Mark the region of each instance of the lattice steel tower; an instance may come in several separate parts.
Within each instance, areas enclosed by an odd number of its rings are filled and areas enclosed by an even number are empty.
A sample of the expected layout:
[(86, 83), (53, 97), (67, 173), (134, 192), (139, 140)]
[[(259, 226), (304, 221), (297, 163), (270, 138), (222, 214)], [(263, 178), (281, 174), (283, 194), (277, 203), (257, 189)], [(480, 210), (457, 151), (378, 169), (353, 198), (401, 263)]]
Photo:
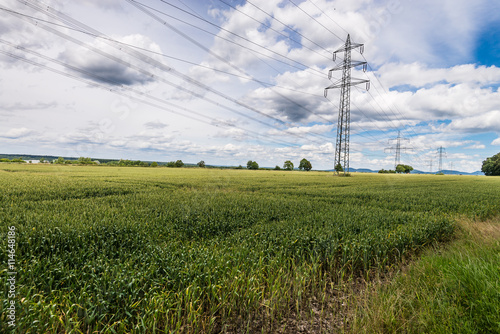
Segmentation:
[(326, 98), (328, 89), (341, 88), (338, 122), (337, 125), (337, 131), (335, 157), (334, 167), (336, 170), (339, 163), (343, 168), (344, 174), (349, 173), (349, 151), (350, 129), (350, 87), (362, 83), (366, 83), (366, 89), (369, 90), (369, 80), (357, 79), (351, 77), (351, 68), (363, 65), (363, 71), (366, 71), (367, 66), (366, 62), (351, 60), (351, 50), (358, 48), (361, 54), (364, 52), (364, 44), (352, 43), (350, 39), (350, 35), (348, 35), (344, 46), (333, 52), (333, 61), (335, 61), (337, 53), (344, 52), (344, 58), (342, 63), (333, 68), (329, 71), (328, 78), (331, 79), (332, 71), (342, 70), (342, 79), (325, 88), (324, 95)]
[(446, 155), (445, 150), (446, 149), (441, 146), (437, 149), (437, 152), (439, 156), (439, 172), (442, 172), (442, 161), (443, 155)]
[(403, 150), (406, 152), (407, 148), (411, 150), (411, 148), (404, 147), (401, 147), (401, 142), (404, 141), (409, 141), (409, 139), (401, 137), (401, 133), (402, 132), (398, 131), (398, 137), (392, 140), (396, 142), (396, 147), (390, 147), (385, 149), (386, 153), (389, 149), (389, 151), (395, 150), (395, 165), (394, 169), (396, 170), (397, 166), (401, 163), (401, 150)]

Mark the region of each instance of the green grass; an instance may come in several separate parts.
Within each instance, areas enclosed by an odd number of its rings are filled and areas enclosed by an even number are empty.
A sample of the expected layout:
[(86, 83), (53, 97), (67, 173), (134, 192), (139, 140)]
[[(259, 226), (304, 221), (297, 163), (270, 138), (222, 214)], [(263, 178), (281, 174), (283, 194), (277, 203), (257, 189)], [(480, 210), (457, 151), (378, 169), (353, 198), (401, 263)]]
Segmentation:
[[(497, 215), (500, 209), (500, 179), (480, 177), (356, 174), (349, 178), (334, 177), (331, 173), (233, 170), (14, 165), (0, 167), (0, 227), (1, 237), (0, 262), (7, 263), (7, 226), (17, 227), (17, 331), (31, 333), (54, 332), (220, 332), (226, 330), (243, 330), (257, 326), (264, 331), (273, 332), (283, 319), (307, 309), (310, 296), (324, 297), (328, 284), (334, 284), (375, 271), (385, 271), (432, 244), (451, 239), (455, 230), (455, 218), (459, 215), (475, 219), (485, 219)], [(5, 311), (6, 295), (0, 307), (0, 332), (6, 330)]]
[(458, 239), (450, 244), (429, 251), (406, 271), (401, 272), (391, 284), (373, 285), (366, 299), (358, 301), (358, 309), (353, 318), (356, 323), (354, 332), (387, 333), (500, 333), (500, 219), (483, 222), (474, 222), (467, 220), (462, 220)]

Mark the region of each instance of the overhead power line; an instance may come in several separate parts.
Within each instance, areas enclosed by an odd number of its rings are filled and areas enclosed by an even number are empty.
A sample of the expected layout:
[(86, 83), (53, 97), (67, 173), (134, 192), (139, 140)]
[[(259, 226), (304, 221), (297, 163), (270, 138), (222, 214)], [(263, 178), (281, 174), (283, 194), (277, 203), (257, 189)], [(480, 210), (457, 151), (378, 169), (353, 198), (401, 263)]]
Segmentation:
[(343, 166), (344, 175), (349, 172), (349, 151), (350, 129), (350, 92), (351, 86), (363, 83), (366, 83), (368, 88), (369, 81), (356, 79), (352, 80), (351, 73), (351, 68), (362, 65), (365, 70), (366, 68), (366, 63), (351, 60), (351, 50), (357, 48), (363, 49), (363, 44), (353, 43), (351, 42), (350, 35), (348, 35), (344, 46), (333, 52), (334, 59), (337, 52), (344, 52), (344, 59), (343, 63), (333, 68), (329, 72), (329, 77), (331, 77), (332, 72), (338, 70), (342, 70), (342, 78), (341, 83), (332, 85), (325, 88), (325, 98), (329, 89), (340, 88), (341, 92), (337, 130), (335, 157), (334, 168), (338, 173), (340, 170), (340, 166)]
[[(275, 29), (271, 26), (254, 18), (254, 17), (245, 13), (236, 7), (230, 4), (223, 0), (219, 0), (219, 1), (238, 12), (244, 15), (258, 23), (263, 26), (273, 31), (291, 41), (298, 44), (311, 51), (327, 59), (329, 59), (329, 57), (328, 57), (323, 54), (321, 54), (315, 50), (308, 47), (304, 45), (299, 41), (298, 41), (283, 33)], [(256, 7), (256, 8), (265, 13), (264, 11), (258, 7), (252, 4), (252, 6)], [(266, 13), (268, 16), (269, 14)]]
[[(305, 14), (316, 22), (340, 40), (343, 40), (337, 34), (324, 25), (311, 15), (304, 10), (301, 6), (296, 4), (291, 0), (289, 1), (293, 4)], [(321, 13), (327, 17), (336, 25), (347, 33), (347, 30), (342, 27), (338, 22), (334, 20), (324, 11), (311, 0), (308, 1), (313, 4)], [(390, 105), (387, 101), (385, 97), (381, 94), (379, 92), (376, 85), (374, 87), (377, 93), (384, 101), (387, 105), (392, 114), (397, 118), (399, 122), (403, 123), (401, 118), (399, 118)], [(377, 81), (385, 92), (387, 95), (387, 91), (376, 75), (375, 76)], [(392, 118), (387, 115), (384, 108), (380, 107), (381, 111), (385, 114), (388, 120), (392, 122)], [(394, 106), (397, 112), (404, 119), (406, 119), (398, 108)], [(415, 135), (419, 135), (410, 127), (409, 130)], [(369, 93), (373, 100), (378, 104), (378, 103), (371, 93)], [(373, 74), (374, 70), (368, 65), (368, 67)], [(362, 56), (365, 61), (367, 61), (363, 54)], [(397, 129), (399, 128), (393, 124), (394, 128)]]
[(439, 172), (442, 172), (442, 167), (443, 155), (447, 155), (446, 154), (445, 150), (447, 150), (441, 146), (437, 149), (437, 152), (439, 156)]
[[(202, 49), (218, 59), (224, 62), (236, 70), (246, 75), (251, 76), (242, 69), (232, 64), (227, 60), (215, 53), (211, 50), (207, 48), (200, 43), (189, 36), (185, 33), (174, 27), (170, 24), (168, 22), (164, 21), (156, 15), (150, 11), (141, 4), (134, 0), (125, 0), (137, 8), (144, 13), (183, 37), (197, 46)], [(273, 91), (282, 98), (288, 101), (294, 105), (306, 111), (311, 114), (315, 115), (320, 118), (327, 122), (331, 122), (327, 119), (326, 119), (321, 115), (313, 111), (298, 103), (278, 92)]]
[[(347, 34), (350, 33), (345, 29), (336, 21), (324, 11), (311, 0), (308, 1), (313, 4), (320, 12), (328, 18), (336, 25), (340, 28)], [(343, 40), (341, 39), (340, 39), (341, 41)]]
[[(191, 94), (192, 95), (201, 98), (221, 107), (269, 127), (277, 129), (276, 127), (267, 123), (265, 123), (250, 116), (228, 107), (222, 105), (206, 97), (191, 91), (185, 88), (175, 84), (146, 70), (141, 67), (132, 64), (109, 54), (97, 48), (93, 47), (73, 38), (70, 36), (61, 32), (44, 25), (35, 20), (30, 21), (37, 26), (55, 34), (99, 54), (137, 71), (149, 77), (167, 84)], [(86, 26), (61, 13), (62, 18), (67, 22), (71, 22), (74, 25), (87, 28)], [(183, 78), (185, 77), (174, 69), (165, 66), (168, 72), (176, 74)], [(290, 133), (291, 135), (298, 138), (306, 138), (305, 135)], [(137, 53), (128, 53), (143, 61), (145, 60), (141, 57), (137, 57)], [(161, 64), (163, 69), (163, 64), (157, 62), (152, 64), (152, 63), (146, 61), (148, 64), (153, 65)], [(128, 49), (122, 46), (117, 48), (122, 51), (123, 51)], [(105, 38), (108, 42), (116, 42), (110, 38)], [(94, 34), (101, 34), (98, 32), (94, 31)], [(61, 17), (55, 16), (55, 18), (61, 19)], [(146, 56), (146, 60), (151, 58)], [(283, 121), (276, 119), (276, 121)], [(89, 28), (92, 32), (92, 28)]]
[(232, 76), (242, 79), (255, 82), (264, 85), (278, 88), (311, 96), (322, 97), (322, 95), (303, 91), (264, 81), (251, 77), (234, 73), (203, 65), (184, 59), (141, 47), (113, 39), (109, 38), (105, 36), (92, 33), (66, 25), (42, 19), (16, 11), (1, 7), (0, 10), (28, 18), (51, 25), (67, 29), (87, 35), (97, 39), (107, 40), (125, 46), (138, 50), (163, 57), (184, 63), (193, 66), (202, 68)]
[[(179, 78), (204, 90), (204, 91), (211, 92), (216, 95), (236, 104), (244, 108), (248, 109), (245, 103), (239, 104), (242, 102), (235, 99), (231, 96), (227, 94), (222, 93), (221, 95), (209, 89), (214, 87), (208, 87), (208, 89), (201, 83), (195, 84), (196, 80), (190, 77), (183, 77), (182, 73), (176, 71), (174, 68), (166, 66), (160, 62), (155, 63), (154, 59), (140, 52), (147, 52), (153, 54), (151, 50), (143, 49), (122, 43), (112, 39), (108, 39), (108, 44), (118, 49), (151, 66), (166, 72)], [(302, 93), (306, 93), (300, 91), (285, 87), (280, 87), (277, 85), (271, 84), (262, 80), (259, 80), (252, 77), (251, 76), (247, 77), (246, 73), (239, 68), (231, 67), (240, 73), (242, 73), (242, 75), (234, 73), (226, 72), (201, 65), (193, 63), (190, 65), (204, 67), (211, 70), (217, 71), (224, 73), (256, 82), (266, 88), (271, 88), (276, 87)], [(106, 39), (108, 37), (96, 36), (101, 34), (94, 31), (96, 30), (87, 30), (83, 28), (77, 28), (83, 26), (79, 25), (76, 21), (68, 17), (63, 15), (53, 17), (69, 24), (65, 27), (70, 27), (75, 30), (79, 29), (81, 32), (86, 33), (90, 35), (94, 34), (94, 37)], [(279, 22), (292, 31), (306, 39), (310, 42), (326, 51), (329, 51), (324, 48), (310, 39), (309, 39), (298, 31), (293, 29), (285, 24), (278, 20), (273, 16), (259, 8), (249, 1), (247, 0), (247, 3), (257, 8), (273, 19)], [(43, 4), (38, 6), (41, 2), (37, 1), (29, 0), (24, 1), (18, 0), (20, 3), (25, 4), (29, 3), (34, 6), (33, 2), (39, 7), (39, 11), (46, 14), (49, 13), (54, 13), (54, 11), (49, 7)], [(323, 25), (306, 11), (291, 0), (289, 1), (298, 8), (308, 16), (319, 24), (323, 26), (323, 28), (333, 34), (340, 39), (336, 34), (327, 27)], [(336, 24), (343, 29), (339, 24), (338, 24), (320, 8), (313, 2), (309, 0), (315, 7)], [(381, 112), (384, 113), (387, 118), (390, 122), (393, 122), (393, 118), (388, 115), (385, 111), (385, 108), (379, 105)], [(168, 81), (162, 77), (160, 80), (161, 81), (179, 89), (183, 89), (181, 87), (172, 83), (167, 83)], [(292, 103), (296, 106), (306, 110), (308, 109), (304, 106), (290, 99), (287, 100)], [(193, 92), (184, 88), (184, 91), (194, 96), (202, 98), (204, 97), (199, 94), (197, 95)], [(129, 65), (122, 63), (123, 65), (136, 70), (137, 65)], [(342, 81), (338, 81), (340, 82), (335, 82), (329, 87), (333, 88), (337, 85), (341, 85)], [(276, 122), (280, 124), (285, 124), (283, 121), (276, 117)], [(378, 104), (378, 103), (374, 96), (369, 92), (370, 97)], [(262, 111), (257, 108), (253, 108), (256, 110), (249, 109), (250, 111), (260, 113), (257, 111)], [(184, 61), (178, 58), (172, 57), (169, 59), (173, 59), (177, 61)], [(232, 34), (240, 38), (242, 37), (231, 32), (227, 31), (228, 34)], [(375, 76), (382, 88), (384, 88), (377, 76)], [(320, 116), (311, 110), (307, 112)], [(134, 0), (127, 0), (129, 3), (134, 2), (139, 3)], [(201, 15), (194, 15), (194, 17), (201, 18)], [(391, 108), (388, 104), (390, 110), (393, 111), (394, 117), (396, 114)], [(270, 26), (262, 22), (260, 23), (264, 26)], [(379, 93), (375, 86), (377, 93), (384, 98), (382, 94)], [(237, 47), (246, 48), (242, 45), (237, 45)], [(172, 5), (166, 1), (162, 1), (163, 3)], [(167, 58), (169, 56), (156, 53)], [(209, 20), (205, 20), (206, 23), (211, 24)], [(290, 38), (291, 41), (298, 42), (298, 41)], [(144, 76), (146, 72), (152, 73), (148, 71), (144, 72), (139, 72), (144, 74)], [(218, 102), (214, 101), (217, 105), (221, 106)], [(397, 125), (393, 124), (393, 125), (397, 130)], [(287, 66), (291, 66), (292, 64), (287, 63)], [(264, 113), (266, 117), (271, 116)], [(241, 13), (247, 15), (242, 10)], [(270, 125), (264, 122), (262, 122), (268, 126)], [(272, 57), (270, 59), (278, 60)], [(325, 121), (330, 122), (329, 120), (325, 119)], [(227, 3), (221, 0), (222, 3)], [(401, 112), (397, 110), (401, 115), (402, 116)], [(155, 79), (159, 78), (157, 75)], [(117, 46), (121, 43), (120, 47)], [(197, 29), (201, 29), (199, 26)], [(310, 95), (316, 95), (315, 93)], [(410, 127), (409, 130), (413, 130)], [(198, 41), (192, 39), (196, 42)], [(230, 65), (228, 62), (226, 64)], [(378, 128), (382, 131), (384, 130)], [(371, 133), (366, 133), (369, 135)], [(184, 62), (189, 63), (185, 61), (185, 59)], [(301, 64), (305, 66), (307, 65)], [(183, 12), (187, 13), (186, 11)], [(304, 45), (301, 46), (305, 47)]]
[(291, 0), (288, 1), (293, 4), (296, 7), (310, 18), (313, 20), (328, 31), (333, 35), (342, 41), (342, 38), (316, 19), (316, 18), (311, 15), (298, 5), (294, 2)]
[(384, 149), (387, 151), (395, 151), (395, 162), (394, 166), (395, 171), (397, 167), (401, 162), (401, 151), (403, 150), (406, 152), (407, 149), (411, 149), (412, 148), (402, 147), (400, 142), (405, 141), (409, 141), (409, 139), (407, 138), (401, 137), (401, 133), (402, 132), (398, 131), (398, 137), (392, 140), (396, 142), (396, 147), (391, 147)]
[[(343, 40), (336, 33), (327, 27), (314, 17), (302, 8), (301, 5), (296, 4), (293, 0), (289, 0), (292, 4), (300, 10), (306, 15), (313, 20), (319, 25), (336, 37), (340, 40)], [(399, 127), (394, 124), (393, 120), (380, 105), (373, 95), (369, 92), (370, 97), (372, 98), (379, 107), (381, 111), (385, 116), (389, 122), (393, 123), (393, 127), (398, 130)], [(324, 11), (319, 7), (311, 0), (309, 0), (322, 14), (330, 19), (333, 23), (346, 32), (348, 31), (339, 24), (334, 20)], [(388, 106), (392, 113), (398, 120), (402, 125), (403, 123), (402, 119), (400, 119), (392, 109), (384, 96), (380, 94), (376, 86), (374, 86), (375, 90), (381, 97)], [(378, 77), (375, 75), (377, 81), (387, 94), (387, 92), (380, 81)], [(405, 119), (406, 119), (399, 110), (396, 108), (398, 113)], [(416, 135), (418, 135), (414, 131), (410, 128), (411, 131)], [(367, 61), (363, 54), (362, 56), (365, 61)], [(369, 67), (372, 72), (374, 72), (373, 69)], [(368, 75), (365, 74), (368, 79)]]
[(272, 19), (278, 22), (288, 29), (293, 32), (315, 45), (321, 48), (328, 53), (332, 53), (324, 47), (318, 44), (301, 33), (295, 29), (294, 29), (290, 26), (284, 23), (280, 20), (278, 19), (274, 16), (265, 11), (258, 6), (252, 3), (252, 1), (248, 0), (246, 2), (265, 14)]
[[(215, 37), (255, 53), (299, 70), (310, 70), (312, 74), (323, 77), (323, 73), (320, 71), (310, 67), (304, 63), (294, 60), (289, 57), (257, 43), (247, 38), (237, 34), (198, 16), (190, 13), (186, 12), (196, 18), (216, 27), (221, 30), (239, 38), (266, 51), (286, 59), (295, 64), (293, 65), (284, 61), (272, 57), (263, 52), (261, 52), (227, 38), (221, 36), (217, 33), (213, 33), (209, 31), (167, 13), (135, 0), (125, 0), (132, 4), (136, 4), (177, 21), (181, 22), (194, 28), (202, 31)], [(228, 62), (224, 58), (223, 62)], [(161, 1), (163, 2), (168, 4), (166, 1)], [(163, 21), (164, 25), (167, 22)], [(211, 51), (206, 51), (213, 54)]]
[[(187, 82), (221, 97), (238, 105), (270, 119), (280, 124), (285, 124), (285, 122), (273, 116), (267, 114), (232, 97), (177, 71), (177, 70), (162, 63), (144, 54), (132, 49), (116, 43), (113, 39), (108, 37), (105, 41), (109, 45), (119, 50), (164, 72), (177, 77)], [(111, 55), (98, 48), (93, 47), (59, 31), (35, 22), (35, 24), (70, 41), (93, 51), (94, 52), (135, 70), (147, 76), (155, 78), (167, 84), (197, 97), (201, 94), (197, 94), (181, 86), (175, 84), (146, 70), (141, 66), (135, 65), (120, 58)], [(35, 6), (33, 8), (44, 13), (48, 13), (55, 18), (70, 23), (70, 24), (92, 32), (96, 34), (103, 34), (94, 29), (70, 17), (47, 6), (42, 8)], [(250, 117), (229, 107), (230, 111), (237, 113), (244, 117)], [(24, 3), (29, 3), (28, 1), (21, 1)], [(221, 106), (219, 103), (215, 102), (216, 105)], [(205, 98), (208, 102), (210, 99)], [(28, 5), (33, 6), (31, 3)]]
[[(217, 119), (175, 104), (160, 98), (155, 97), (151, 95), (130, 87), (121, 84), (116, 81), (101, 76), (97, 74), (65, 63), (59, 60), (45, 56), (37, 52), (30, 50), (19, 45), (15, 45), (7, 41), (0, 39), (0, 43), (9, 46), (15, 50), (31, 54), (75, 72), (79, 73), (94, 79), (92, 81), (84, 79), (80, 76), (70, 74), (48, 66), (30, 59), (0, 49), (0, 53), (15, 59), (69, 78), (80, 81), (93, 87), (100, 88), (117, 95), (123, 96), (146, 105), (193, 120), (216, 127), (234, 128), (242, 130), (252, 135), (256, 138), (262, 137), (262, 135), (254, 131), (236, 126), (226, 122), (221, 122)], [(287, 142), (273, 139), (269, 139), (269, 141), (285, 146), (294, 146)], [(112, 85), (111, 87), (106, 85), (97, 83), (95, 80), (103, 82)], [(144, 99), (145, 98), (164, 105), (165, 107)], [(201, 117), (199, 118), (188, 115), (185, 112)], [(181, 112), (171, 109), (172, 107), (184, 111)], [(127, 93), (133, 93), (133, 95)]]

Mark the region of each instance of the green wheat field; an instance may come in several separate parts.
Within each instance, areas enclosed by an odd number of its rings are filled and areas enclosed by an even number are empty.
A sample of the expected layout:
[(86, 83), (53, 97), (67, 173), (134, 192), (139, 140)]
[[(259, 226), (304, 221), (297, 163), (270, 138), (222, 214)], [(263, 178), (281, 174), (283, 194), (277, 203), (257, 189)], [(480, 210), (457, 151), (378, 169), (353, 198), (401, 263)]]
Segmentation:
[[(481, 222), (500, 214), (500, 178), (469, 176), (354, 174), (350, 177), (338, 177), (326, 172), (225, 170), (197, 168), (162, 168), (1, 164), (0, 169), (0, 258), (2, 274), (6, 278), (8, 255), (7, 235), (11, 225), (16, 227), (16, 333), (241, 333), (254, 331), (257, 325), (262, 332), (274, 332), (281, 321), (308, 308), (307, 300), (328, 296), (336, 285), (351, 279), (386, 272), (436, 244), (449, 242), (455, 238), (458, 218)], [(5, 291), (0, 309), (0, 333), (9, 332), (6, 316), (8, 283), (4, 279)]]

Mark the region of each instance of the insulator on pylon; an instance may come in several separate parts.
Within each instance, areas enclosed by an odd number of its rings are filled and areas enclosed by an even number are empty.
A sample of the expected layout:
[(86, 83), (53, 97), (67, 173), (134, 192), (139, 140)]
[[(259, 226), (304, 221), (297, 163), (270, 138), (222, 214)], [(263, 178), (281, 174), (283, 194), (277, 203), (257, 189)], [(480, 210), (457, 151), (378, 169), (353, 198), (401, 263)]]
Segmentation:
[(336, 61), (336, 53), (333, 53), (333, 61)]
[(363, 72), (366, 72), (367, 68), (367, 64), (365, 64), (367, 63), (363, 64)]
[(331, 69), (328, 73), (328, 79), (330, 80), (332, 76), (332, 71)]
[(324, 96), (326, 99), (327, 95), (328, 90), (326, 88), (324, 91)]
[(366, 91), (369, 91), (370, 87), (370, 82), (369, 80), (366, 84)]
[(360, 54), (363, 54), (364, 52), (364, 45), (361, 45), (360, 48)]

